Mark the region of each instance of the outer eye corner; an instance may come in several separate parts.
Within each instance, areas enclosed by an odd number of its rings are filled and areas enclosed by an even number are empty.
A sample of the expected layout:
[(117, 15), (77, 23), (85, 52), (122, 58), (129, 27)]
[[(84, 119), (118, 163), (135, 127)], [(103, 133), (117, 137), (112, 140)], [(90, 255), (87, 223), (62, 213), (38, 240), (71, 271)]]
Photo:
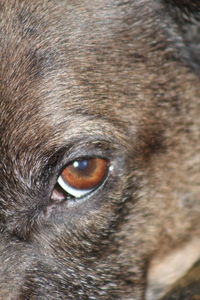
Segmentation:
[(73, 198), (80, 198), (86, 195), (95, 190), (102, 185), (105, 180), (110, 170), (111, 172), (113, 168), (112, 165), (109, 165), (109, 160), (105, 158), (94, 157), (92, 158), (80, 158), (69, 163), (63, 170), (58, 178), (56, 186), (52, 194), (52, 198), (56, 196), (62, 200), (66, 200), (66, 195), (70, 196)]

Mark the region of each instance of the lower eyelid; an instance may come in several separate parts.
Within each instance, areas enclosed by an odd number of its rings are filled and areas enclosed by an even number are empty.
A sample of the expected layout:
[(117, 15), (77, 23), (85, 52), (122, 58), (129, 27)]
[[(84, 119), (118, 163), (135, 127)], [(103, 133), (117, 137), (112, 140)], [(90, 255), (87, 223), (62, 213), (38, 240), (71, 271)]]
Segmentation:
[(65, 192), (77, 198), (79, 198), (89, 193), (92, 189), (86, 190), (78, 190), (72, 187), (67, 184), (66, 183), (62, 178), (60, 175), (58, 179), (58, 184), (62, 187)]

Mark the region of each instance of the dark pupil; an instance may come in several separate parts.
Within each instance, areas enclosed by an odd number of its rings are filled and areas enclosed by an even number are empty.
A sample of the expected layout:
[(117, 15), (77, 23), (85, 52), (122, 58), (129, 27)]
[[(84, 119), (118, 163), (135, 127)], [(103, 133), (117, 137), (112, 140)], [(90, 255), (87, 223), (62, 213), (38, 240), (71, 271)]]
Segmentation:
[(89, 164), (88, 160), (83, 160), (81, 161), (75, 161), (74, 165), (73, 163), (74, 168), (75, 168), (80, 171), (82, 171), (86, 170)]
[(85, 160), (76, 161), (72, 164), (72, 168), (74, 168), (70, 170), (73, 172), (75, 172), (81, 176), (87, 177), (91, 177), (91, 176), (95, 170), (97, 166), (96, 164), (96, 160), (94, 159), (83, 159)]

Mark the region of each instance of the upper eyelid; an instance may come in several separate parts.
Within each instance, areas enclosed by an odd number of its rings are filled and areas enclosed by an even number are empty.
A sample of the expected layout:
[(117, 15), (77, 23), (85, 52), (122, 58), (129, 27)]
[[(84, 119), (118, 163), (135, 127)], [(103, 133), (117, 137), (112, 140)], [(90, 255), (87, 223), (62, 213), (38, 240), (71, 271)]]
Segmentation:
[(112, 160), (112, 153), (113, 151), (112, 146), (109, 141), (104, 139), (100, 140), (88, 140), (84, 143), (82, 140), (65, 145), (58, 149), (52, 154), (50, 155), (49, 159), (45, 159), (45, 164), (42, 169), (40, 175), (40, 182), (43, 182), (43, 186), (44, 184), (48, 190), (52, 189), (56, 182), (63, 169), (73, 161), (82, 158), (86, 157), (87, 158), (98, 157), (110, 159)]
[(61, 163), (63, 167), (69, 164), (74, 160), (84, 157), (88, 157), (98, 156), (103, 158), (105, 155), (105, 153), (112, 152), (110, 145), (110, 142), (103, 140), (92, 141), (88, 140), (90, 141), (79, 142), (64, 146), (57, 150), (52, 154), (48, 160), (47, 159), (46, 166), (47, 166), (51, 169), (55, 167)]

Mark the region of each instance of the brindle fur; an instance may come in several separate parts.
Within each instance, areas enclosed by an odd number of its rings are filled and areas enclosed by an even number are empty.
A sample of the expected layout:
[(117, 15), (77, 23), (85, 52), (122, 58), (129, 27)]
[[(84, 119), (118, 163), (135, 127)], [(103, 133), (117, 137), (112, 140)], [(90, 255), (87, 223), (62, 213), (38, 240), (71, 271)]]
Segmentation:
[[(58, 0), (1, 0), (0, 5), (0, 227), (0, 299), (41, 300), (65, 299), (70, 300), (100, 299), (105, 300), (126, 300), (157, 299), (175, 286), (165, 282), (162, 268), (174, 252), (184, 254), (183, 249), (189, 249), (192, 264), (183, 271), (182, 277), (199, 257), (193, 255), (194, 240), (198, 248), (200, 209), (200, 93), (199, 89), (200, 55), (200, 5), (198, 0)], [(50, 196), (60, 171), (69, 162), (86, 155), (107, 157), (113, 166), (104, 185), (94, 193), (70, 206), (67, 200), (60, 203), (51, 202)], [(161, 287), (154, 278), (157, 266), (161, 267), (160, 277), (165, 283)], [(186, 290), (179, 284), (181, 299), (188, 299)], [(177, 291), (166, 299), (178, 299)], [(172, 272), (176, 272), (176, 264)]]

